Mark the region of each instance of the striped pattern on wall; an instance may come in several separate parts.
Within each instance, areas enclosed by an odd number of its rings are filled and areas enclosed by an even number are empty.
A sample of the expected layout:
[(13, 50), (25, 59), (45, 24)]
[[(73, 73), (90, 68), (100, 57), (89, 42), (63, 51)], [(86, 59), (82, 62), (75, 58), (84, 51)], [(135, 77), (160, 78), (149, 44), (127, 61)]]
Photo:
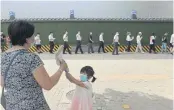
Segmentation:
[[(105, 47), (105, 51), (108, 52), (112, 52), (114, 48), (114, 46), (112, 45), (106, 45)], [(48, 45), (42, 45), (41, 50), (43, 52), (49, 52), (50, 46)], [(36, 52), (37, 51), (36, 46), (33, 46), (29, 48), (29, 52)], [(119, 50), (120, 52), (124, 52), (124, 50), (128, 47), (126, 46), (121, 45), (120, 47), (119, 45)], [(143, 47), (143, 51), (145, 52), (149, 52), (149, 47), (150, 46), (146, 45), (144, 46)], [(156, 51), (157, 52), (161, 52), (161, 46), (158, 45), (155, 47)], [(136, 48), (135, 44), (134, 46), (133, 44), (131, 47), (131, 52), (135, 52)], [(54, 52), (58, 50), (57, 49), (59, 48), (59, 45), (55, 45), (54, 50)], [(4, 49), (6, 50), (9, 48), (6, 46), (4, 46)], [(70, 45), (69, 49), (71, 50), (72, 47)], [(168, 52), (169, 50), (169, 45), (167, 48)]]

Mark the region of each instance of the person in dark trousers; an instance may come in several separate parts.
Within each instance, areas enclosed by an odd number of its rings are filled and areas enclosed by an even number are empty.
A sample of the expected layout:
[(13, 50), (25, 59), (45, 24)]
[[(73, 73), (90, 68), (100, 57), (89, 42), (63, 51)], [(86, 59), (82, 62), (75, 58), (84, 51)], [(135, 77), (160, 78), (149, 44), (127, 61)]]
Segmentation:
[(4, 52), (5, 50), (5, 48), (4, 48), (6, 44), (6, 37), (3, 33), (2, 31), (1, 33), (1, 51)]
[(135, 50), (136, 53), (140, 50), (141, 53), (144, 53), (142, 49), (142, 46), (141, 41), (143, 37), (142, 34), (142, 32), (138, 32), (138, 34), (136, 38), (137, 43), (136, 52)]
[(152, 51), (152, 49), (154, 53), (156, 53), (155, 46), (155, 40), (156, 38), (155, 33), (151, 33), (153, 34), (150, 36), (150, 46), (149, 53), (153, 52)]
[(170, 52), (173, 56), (174, 50), (174, 34), (172, 34), (170, 40)]
[(81, 47), (81, 42), (82, 38), (80, 34), (80, 31), (78, 31), (78, 33), (76, 35), (77, 46), (76, 47), (75, 54), (78, 54), (78, 49), (80, 49), (82, 55), (83, 53), (83, 51)]
[[(88, 39), (89, 44), (88, 42), (88, 53), (90, 54), (92, 52), (93, 54), (94, 52), (93, 47), (93, 43), (94, 41), (92, 39), (92, 33), (91, 31)], [(91, 50), (91, 52), (89, 51)]]
[(68, 39), (68, 33), (67, 30), (63, 36), (64, 44), (63, 54), (67, 54), (65, 52), (67, 49), (70, 55), (71, 53), (71, 52), (69, 48)]
[(162, 38), (162, 44), (161, 49), (161, 53), (167, 52), (167, 39), (168, 33), (165, 33), (163, 37)]
[(127, 32), (127, 36), (126, 39), (128, 47), (127, 47), (126, 51), (129, 52), (130, 52), (131, 44), (131, 43), (134, 38), (134, 36), (131, 37), (131, 32)]
[(49, 37), (48, 35), (49, 40), (50, 48), (49, 52), (52, 54), (53, 54), (54, 44), (55, 37), (54, 39), (53, 34), (51, 31)]
[(104, 49), (104, 41), (103, 37), (104, 33), (102, 32), (99, 37), (99, 41), (100, 43), (99, 44), (98, 53), (100, 53), (100, 49), (102, 48), (103, 52), (106, 53)]
[(37, 33), (36, 37), (35, 35), (35, 43), (37, 50), (37, 51), (39, 54), (42, 53), (41, 48), (41, 44), (40, 33)]
[[(115, 34), (113, 40), (114, 48), (112, 54), (112, 55), (118, 55), (118, 51), (119, 41), (119, 32), (115, 32), (117, 33)], [(116, 51), (116, 54), (115, 53)]]

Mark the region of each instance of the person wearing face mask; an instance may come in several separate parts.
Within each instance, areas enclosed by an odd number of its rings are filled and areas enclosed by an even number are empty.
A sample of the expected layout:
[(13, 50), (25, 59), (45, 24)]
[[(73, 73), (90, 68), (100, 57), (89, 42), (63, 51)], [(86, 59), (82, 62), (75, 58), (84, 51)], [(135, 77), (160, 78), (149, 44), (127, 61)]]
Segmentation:
[[(119, 32), (115, 32), (117, 33), (115, 34), (113, 40), (114, 48), (112, 54), (112, 55), (118, 55), (118, 51), (119, 41)], [(116, 54), (115, 53), (116, 50)]]
[(165, 33), (162, 37), (162, 44), (161, 49), (161, 53), (167, 52), (167, 39), (168, 33)]
[(98, 50), (98, 53), (100, 53), (100, 50), (102, 47), (103, 53), (106, 53), (104, 47), (104, 41), (103, 37), (104, 33), (102, 32), (99, 37), (99, 42), (100, 42)]
[(12, 45), (11, 40), (9, 36), (6, 36), (6, 44), (8, 48), (8, 49), (12, 47)]
[(35, 43), (37, 50), (38, 53), (42, 53), (41, 48), (41, 44), (40, 33), (36, 33), (38, 34), (35, 36)]
[(53, 35), (53, 31), (52, 33), (51, 31), (48, 37), (50, 46), (50, 48), (49, 52), (52, 54), (53, 54), (54, 44), (55, 37), (54, 39)]
[(131, 43), (134, 38), (134, 36), (131, 37), (131, 32), (127, 32), (127, 36), (126, 39), (128, 47), (127, 47), (126, 51), (129, 52), (130, 52), (131, 44)]
[[(93, 43), (94, 41), (92, 39), (92, 33), (91, 31), (88, 39), (89, 44), (88, 42), (88, 53), (90, 54), (92, 52), (93, 54), (94, 52), (93, 47)], [(89, 51), (91, 50), (91, 52)]]
[(155, 33), (151, 33), (153, 34), (150, 36), (150, 44), (149, 53), (153, 52), (152, 51), (152, 49), (155, 54), (156, 54), (155, 44), (155, 40), (156, 38)]
[(135, 52), (137, 53), (139, 49), (141, 52), (142, 53), (144, 53), (142, 49), (141, 41), (143, 37), (142, 36), (142, 32), (139, 32), (136, 38), (137, 44), (136, 51)]
[(2, 33), (4, 32), (1, 32), (1, 51), (4, 52), (5, 48), (4, 50), (6, 40), (6, 36)]
[(63, 54), (67, 54), (65, 52), (67, 49), (70, 55), (71, 53), (71, 52), (69, 48), (68, 39), (68, 33), (67, 30), (63, 36), (64, 44)]
[(70, 82), (75, 84), (76, 86), (75, 93), (74, 93), (72, 101), (70, 110), (92, 110), (93, 101), (92, 98), (93, 97), (92, 84), (91, 85), (90, 80), (92, 77), (92, 82), (93, 82), (97, 79), (94, 77), (94, 73), (95, 73), (92, 67), (90, 66), (86, 66), (82, 67), (82, 68), (80, 72), (80, 80), (75, 79), (69, 72), (69, 71), (66, 70), (65, 73), (66, 71), (66, 77)]
[(78, 31), (78, 33), (76, 35), (77, 46), (76, 47), (75, 54), (78, 54), (78, 49), (80, 49), (82, 55), (83, 53), (83, 51), (81, 46), (81, 42), (82, 38), (80, 34), (80, 31)]
[(170, 40), (170, 52), (173, 56), (174, 50), (174, 34), (172, 34)]
[(10, 24), (8, 28), (8, 34), (11, 40), (13, 46), (9, 49), (3, 53), (1, 55), (1, 72), (0, 76), (1, 80), (0, 83), (3, 89), (2, 94), (3, 98), (3, 100), (1, 96), (1, 104), (4, 108), (6, 110), (50, 110), (50, 108), (46, 101), (46, 100), (43, 93), (43, 89), (47, 90), (51, 90), (58, 82), (63, 72), (63, 71), (67, 70), (67, 68), (66, 63), (62, 61), (55, 73), (51, 76), (50, 77), (46, 70), (43, 62), (37, 54), (29, 52), (28, 50), (31, 46), (32, 43), (34, 43), (34, 38), (33, 36), (35, 29), (34, 25), (26, 21), (16, 20), (11, 23)]

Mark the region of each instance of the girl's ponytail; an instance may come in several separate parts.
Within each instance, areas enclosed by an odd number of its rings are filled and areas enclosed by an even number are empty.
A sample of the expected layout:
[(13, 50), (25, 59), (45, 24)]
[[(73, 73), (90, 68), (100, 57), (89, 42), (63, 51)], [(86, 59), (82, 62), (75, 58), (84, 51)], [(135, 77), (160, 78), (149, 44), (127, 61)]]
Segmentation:
[(93, 83), (93, 81), (94, 83), (97, 78), (93, 76), (93, 78), (91, 82)]

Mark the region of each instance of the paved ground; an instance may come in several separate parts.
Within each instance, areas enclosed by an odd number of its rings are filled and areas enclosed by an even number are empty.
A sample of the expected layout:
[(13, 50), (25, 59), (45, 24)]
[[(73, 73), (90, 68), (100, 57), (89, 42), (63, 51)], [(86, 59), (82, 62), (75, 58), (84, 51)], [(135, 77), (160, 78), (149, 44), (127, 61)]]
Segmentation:
[[(173, 79), (172, 75), (173, 69), (172, 71), (173, 64), (172, 55), (168, 54), (150, 54), (144, 53), (146, 54), (123, 53), (118, 56), (112, 56), (110, 52), (105, 54), (92, 54), (90, 55), (86, 54), (80, 55), (82, 54), (74, 55), (65, 55), (64, 57), (67, 61), (72, 75), (78, 79), (79, 75), (80, 68), (86, 65), (92, 65), (96, 73), (97, 80), (93, 85), (93, 90), (95, 94), (94, 98), (94, 105), (93, 110), (172, 110), (173, 92), (172, 83)], [(60, 81), (52, 90), (48, 91), (44, 91), (45, 96), (48, 103), (52, 110), (68, 110), (70, 105), (73, 92), (75, 85), (68, 82), (63, 74)], [(51, 76), (58, 68), (56, 64), (54, 59), (54, 55), (50, 55), (49, 53), (45, 53), (40, 55), (45, 64), (46, 69)]]
[[(96, 53), (92, 54), (88, 54), (87, 52), (83, 54), (75, 54), (73, 51), (72, 55), (66, 54), (64, 54), (64, 58), (70, 60), (85, 60), (83, 59), (88, 60), (86, 59), (91, 60), (132, 60), (130, 59), (135, 60), (150, 59), (148, 60), (157, 59), (171, 59), (173, 58), (172, 54), (167, 53), (163, 54), (159, 53), (158, 54), (154, 54), (144, 53), (145, 54), (137, 53), (121, 53), (118, 55), (112, 55), (112, 53), (99, 53), (101, 54)], [(52, 59), (54, 59), (54, 54), (46, 53), (42, 54), (40, 54), (40, 57), (45, 60)]]
[[(65, 55), (64, 57), (67, 61), (69, 65), (71, 73), (78, 78), (79, 76), (79, 71), (81, 67), (85, 65), (89, 65), (93, 66), (96, 72), (97, 81), (93, 85), (95, 95), (94, 100), (94, 105), (93, 109), (96, 110), (173, 110), (172, 107), (173, 94), (172, 89), (172, 66), (173, 64), (172, 59), (172, 55), (168, 54), (152, 54), (144, 53), (146, 54), (123, 53), (118, 56), (112, 56), (110, 52), (105, 54), (92, 54), (90, 55), (86, 54), (80, 55), (82, 54), (74, 55)], [(71, 84), (66, 79), (63, 75), (58, 85), (50, 91), (44, 93), (52, 110), (68, 110), (71, 102), (69, 99), (71, 99), (75, 85)], [(46, 65), (45, 66), (50, 73), (54, 73), (57, 70), (54, 59), (54, 55), (48, 54), (40, 55), (40, 56), (44, 61)]]

